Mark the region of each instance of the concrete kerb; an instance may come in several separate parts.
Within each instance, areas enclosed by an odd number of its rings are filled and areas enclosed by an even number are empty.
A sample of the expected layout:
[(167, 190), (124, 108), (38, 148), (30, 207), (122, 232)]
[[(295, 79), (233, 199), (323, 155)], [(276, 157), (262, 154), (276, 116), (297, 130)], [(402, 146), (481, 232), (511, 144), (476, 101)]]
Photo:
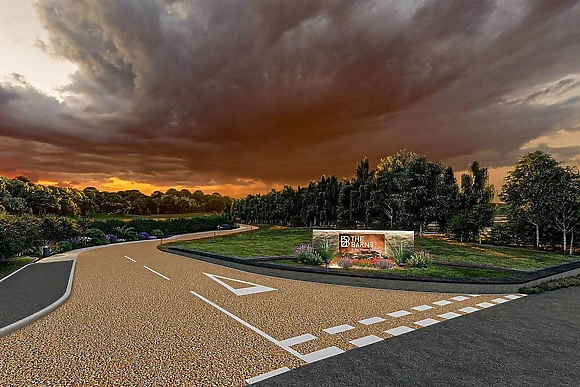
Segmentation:
[[(71, 294), (73, 281), (76, 262), (74, 258), (69, 277), (69, 279), (65, 293), (56, 301), (50, 305), (39, 311), (20, 320), (0, 329), (0, 337), (6, 336), (10, 333), (19, 329), (41, 318), (55, 310), (67, 300)], [(13, 274), (17, 272), (11, 273)]]
[[(522, 276), (510, 279), (502, 278), (498, 279), (463, 281), (456, 279), (448, 279), (438, 280), (431, 278), (378, 277), (371, 274), (362, 274), (344, 271), (330, 272), (322, 268), (298, 267), (268, 263), (273, 257), (265, 259), (245, 259), (198, 251), (181, 248), (170, 247), (162, 249), (163, 251), (256, 274), (267, 275), (282, 278), (338, 285), (396, 290), (447, 293), (487, 294), (518, 293), (521, 287), (530, 287), (552, 280), (580, 274), (580, 261), (544, 269), (529, 273), (527, 278)], [(278, 257), (283, 259), (288, 257)]]

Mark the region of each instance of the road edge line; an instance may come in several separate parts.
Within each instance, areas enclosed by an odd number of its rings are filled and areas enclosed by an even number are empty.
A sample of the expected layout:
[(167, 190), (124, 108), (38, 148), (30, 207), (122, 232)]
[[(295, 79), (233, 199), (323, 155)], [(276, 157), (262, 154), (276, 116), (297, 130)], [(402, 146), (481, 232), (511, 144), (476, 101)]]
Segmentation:
[(56, 301), (39, 311), (7, 326), (0, 329), (0, 337), (5, 336), (17, 330), (22, 328), (39, 319), (50, 313), (66, 302), (70, 295), (72, 291), (72, 287), (74, 274), (76, 263), (76, 258), (75, 258), (72, 265), (68, 283), (67, 288), (64, 294)]

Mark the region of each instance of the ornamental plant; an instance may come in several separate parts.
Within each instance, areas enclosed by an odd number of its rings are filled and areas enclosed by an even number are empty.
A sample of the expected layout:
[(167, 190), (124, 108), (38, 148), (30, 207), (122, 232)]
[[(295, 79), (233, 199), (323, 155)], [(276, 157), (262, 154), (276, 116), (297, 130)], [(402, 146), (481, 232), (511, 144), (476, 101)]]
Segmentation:
[(393, 261), (389, 260), (390, 259), (378, 258), (374, 264), (375, 266), (376, 267), (380, 269), (390, 269), (394, 268), (395, 265)]
[(150, 236), (155, 236), (157, 238), (162, 238), (163, 236), (163, 232), (159, 229), (155, 229), (150, 232)]
[(112, 234), (106, 234), (106, 238), (109, 243), (117, 243), (118, 241), (118, 239), (116, 235)]
[(141, 232), (137, 234), (138, 239), (140, 240), (144, 240), (149, 239), (149, 234), (146, 232)]
[(325, 266), (328, 267), (329, 263), (334, 259), (337, 253), (336, 249), (332, 249), (329, 245), (327, 241), (326, 241), (320, 245), (317, 249), (318, 254), (321, 258), (322, 262), (324, 262)]
[(85, 237), (90, 238), (89, 240), (89, 244), (93, 246), (100, 245), (104, 245), (108, 243), (109, 243), (104, 232), (98, 229), (88, 229), (84, 234)]
[(299, 262), (309, 264), (319, 264), (323, 262), (322, 258), (313, 246), (309, 244), (300, 244), (295, 250), (295, 254), (297, 257)]
[(432, 257), (430, 253), (426, 251), (415, 251), (411, 258), (407, 260), (406, 265), (406, 266), (411, 267), (426, 267), (430, 264), (432, 263)]
[(401, 243), (396, 247), (395, 247), (394, 251), (393, 258), (397, 265), (402, 266), (412, 257), (412, 252), (408, 249)]
[(338, 265), (339, 266), (345, 269), (347, 269), (353, 266), (354, 264), (353, 259), (347, 257), (343, 257), (339, 259), (337, 263)]

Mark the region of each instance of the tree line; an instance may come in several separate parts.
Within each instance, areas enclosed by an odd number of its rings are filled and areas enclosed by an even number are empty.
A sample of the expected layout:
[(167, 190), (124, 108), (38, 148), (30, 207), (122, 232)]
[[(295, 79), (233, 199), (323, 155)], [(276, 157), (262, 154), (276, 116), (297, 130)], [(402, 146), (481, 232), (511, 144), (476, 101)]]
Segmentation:
[(367, 158), (358, 163), (353, 178), (340, 180), (335, 176), (324, 176), (318, 181), (312, 181), (305, 187), (285, 186), (281, 191), (273, 190), (266, 194), (249, 195), (233, 202), (232, 206), (226, 208), (226, 214), (243, 222), (283, 224), (289, 226), (328, 227), (350, 227), (415, 230), (421, 234), (429, 224), (434, 223), (445, 233), (452, 232), (464, 239), (479, 238), (482, 229), (492, 224), (494, 213), (493, 197), (494, 189), (489, 183), (488, 170), (475, 161), (469, 167), (469, 172), (462, 175), (460, 185), (456, 180), (453, 169), (440, 162), (429, 161), (425, 156), (404, 150), (382, 160), (375, 170), (371, 170)]
[(102, 213), (146, 215), (157, 214), (177, 214), (203, 212), (213, 212), (220, 213), (233, 201), (229, 196), (221, 196), (218, 192), (209, 195), (199, 190), (192, 192), (186, 189), (178, 190), (171, 188), (165, 192), (155, 191), (151, 195), (147, 195), (137, 190), (127, 190), (115, 192), (100, 191), (94, 187), (88, 187), (81, 190), (75, 188), (50, 186), (34, 183), (24, 176), (20, 176), (12, 179), (0, 176), (0, 213), (6, 213), (10, 215), (22, 215), (29, 214), (41, 216), (48, 214), (73, 217), (78, 216), (86, 216), (92, 212)]

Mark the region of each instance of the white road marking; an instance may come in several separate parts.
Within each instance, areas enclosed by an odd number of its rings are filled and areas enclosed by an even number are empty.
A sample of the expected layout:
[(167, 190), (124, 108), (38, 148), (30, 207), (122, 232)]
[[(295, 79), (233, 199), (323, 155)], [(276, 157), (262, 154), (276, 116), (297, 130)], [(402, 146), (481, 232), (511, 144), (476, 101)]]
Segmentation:
[(416, 330), (407, 326), (400, 326), (395, 328), (387, 330), (385, 332), (391, 335), (396, 336), (404, 334)]
[(304, 355), (302, 355), (302, 359), (309, 363), (315, 362), (326, 358), (334, 356), (345, 352), (341, 349), (335, 346), (326, 348)]
[(492, 301), (499, 304), (500, 303), (504, 303), (510, 301), (502, 298), (495, 298), (497, 299), (493, 299)]
[(441, 321), (430, 318), (429, 318), (415, 322), (415, 324), (424, 327), (436, 324), (440, 322)]
[(480, 309), (472, 307), (468, 307), (459, 309), (461, 311), (465, 313), (470, 313), (475, 312), (479, 310), (480, 310)]
[(463, 296), (455, 296), (457, 297), (453, 297), (450, 299), (457, 301), (462, 301), (467, 300), (470, 298)]
[(503, 297), (508, 298), (512, 300), (518, 299), (522, 297), (522, 296), (515, 294), (509, 294), (511, 295), (507, 295)]
[(283, 346), (291, 346), (309, 341), (317, 338), (316, 336), (309, 334), (305, 334), (298, 336), (279, 341), (279, 344)]
[(493, 304), (488, 302), (484, 302), (476, 305), (482, 308), (488, 308), (496, 305), (497, 304)]
[(443, 306), (447, 305), (452, 304), (452, 302), (447, 300), (443, 300), (434, 302), (432, 303), (439, 306)]
[(284, 367), (277, 369), (245, 380), (249, 384), (253, 384), (266, 379), (279, 375), (286, 372), (290, 370), (288, 367)]
[(361, 347), (369, 345), (383, 340), (383, 339), (374, 335), (371, 335), (356, 339), (348, 342), (358, 347)]
[(430, 310), (428, 309), (433, 309), (433, 307), (428, 305), (421, 305), (419, 306), (411, 308), (418, 311), (419, 311)]
[(479, 294), (468, 294), (468, 296), (474, 297), (478, 297), (481, 295)]
[(354, 329), (356, 328), (352, 326), (347, 324), (343, 324), (341, 325), (332, 327), (324, 329), (322, 330), (325, 332), (331, 334), (335, 334)]
[[(207, 276), (218, 283), (238, 296), (242, 296), (252, 294), (277, 290), (277, 289), (249, 282), (216, 275), (205, 273), (203, 273)], [(252, 286), (248, 287), (236, 289), (222, 281), (219, 279), (228, 280), (234, 282), (242, 283), (248, 285)]]
[(394, 312), (386, 314), (389, 316), (398, 318), (399, 317), (405, 316), (410, 314), (412, 313), (405, 310), (401, 310)]
[(462, 315), (454, 312), (447, 312), (449, 313), (445, 313), (437, 316), (439, 317), (447, 319), (451, 319), (454, 318), (459, 317)]
[(133, 262), (135, 262), (137, 261), (127, 256), (125, 256), (125, 258)]
[(238, 317), (232, 313), (223, 308), (202, 296), (194, 291), (189, 291), (194, 295), (215, 308), (232, 318), (253, 331), (263, 337), (269, 341), (282, 348), (293, 355), (301, 359), (306, 361), (304, 356), (295, 350), (286, 345), (282, 345), (281, 342), (275, 339), (269, 335)]
[(385, 321), (385, 319), (380, 317), (371, 317), (373, 318), (362, 319), (364, 320), (359, 320), (358, 322), (365, 325), (369, 325)]
[(158, 275), (167, 280), (169, 280), (171, 279), (167, 277), (150, 268), (146, 266), (143, 267), (150, 271)]

